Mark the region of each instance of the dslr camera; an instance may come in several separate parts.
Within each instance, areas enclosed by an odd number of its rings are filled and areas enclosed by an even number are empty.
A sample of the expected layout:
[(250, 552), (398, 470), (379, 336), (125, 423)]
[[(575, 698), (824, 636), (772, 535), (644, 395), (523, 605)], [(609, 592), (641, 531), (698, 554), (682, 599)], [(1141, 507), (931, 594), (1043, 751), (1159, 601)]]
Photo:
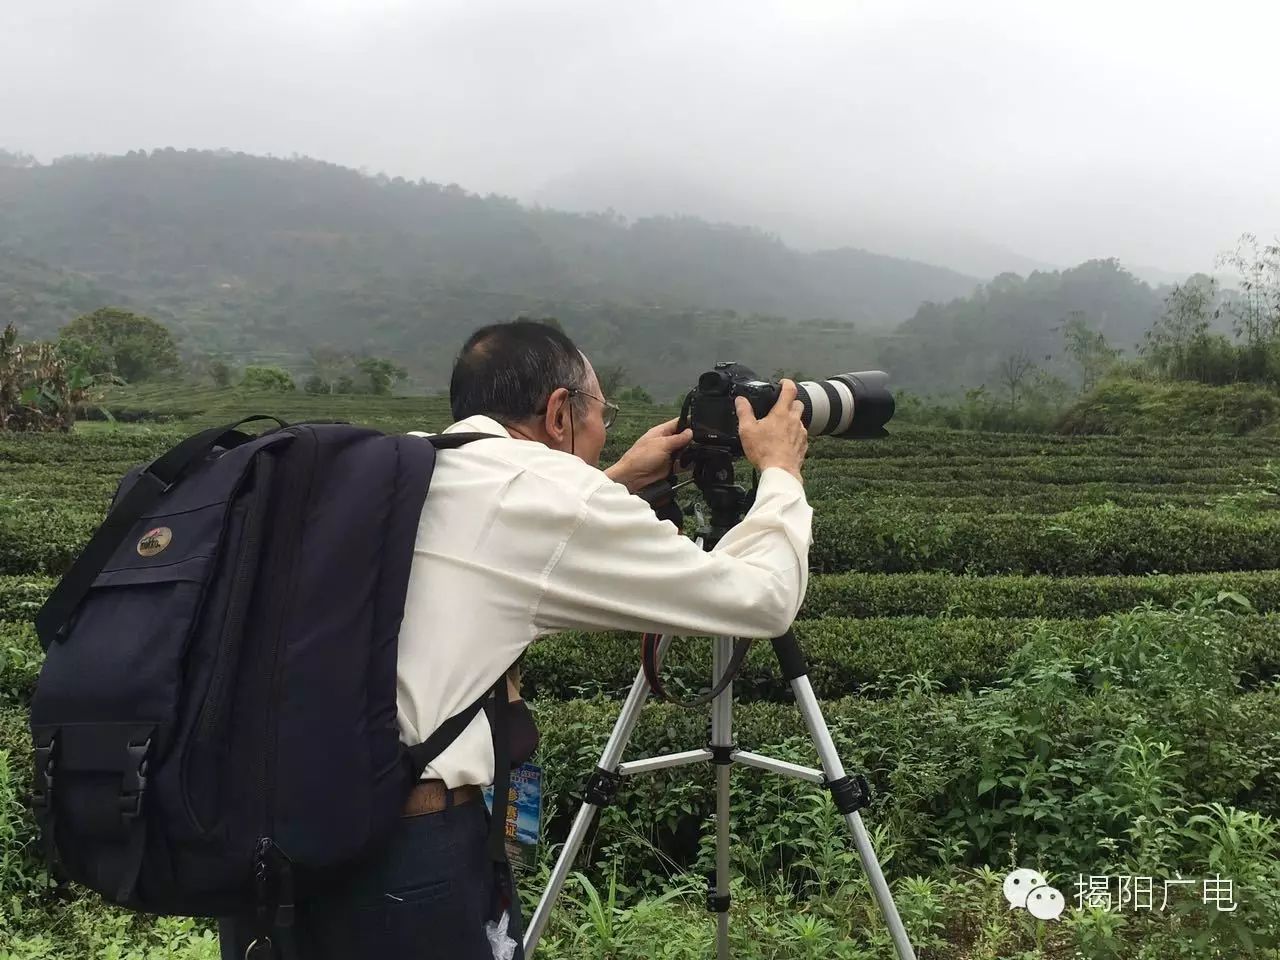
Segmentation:
[[(839, 374), (823, 381), (797, 382), (797, 397), (803, 405), (802, 420), (811, 437), (829, 436), (847, 439), (868, 439), (887, 435), (884, 425), (893, 415), (895, 407), (893, 398), (886, 386), (888, 375), (881, 371), (863, 371)], [(693, 428), (693, 445), (727, 450), (735, 457), (742, 456), (735, 400), (740, 395), (748, 400), (757, 419), (766, 416), (777, 402), (781, 388), (780, 383), (762, 379), (742, 364), (729, 361), (717, 363), (714, 369), (701, 375), (696, 386), (685, 398), (678, 429)]]

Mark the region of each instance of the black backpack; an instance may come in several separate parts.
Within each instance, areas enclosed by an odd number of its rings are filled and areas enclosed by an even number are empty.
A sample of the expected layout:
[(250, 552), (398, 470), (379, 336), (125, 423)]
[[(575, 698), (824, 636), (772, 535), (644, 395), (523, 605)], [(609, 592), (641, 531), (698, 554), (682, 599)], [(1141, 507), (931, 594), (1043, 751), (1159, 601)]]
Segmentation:
[(461, 446), (484, 435), (393, 436), (347, 424), (286, 424), (256, 437), (235, 430), (258, 417), (192, 436), (123, 480), (107, 518), (37, 616), (36, 627), (47, 653), (30, 710), (35, 759), (33, 806), (49, 855), (67, 876), (123, 906), (152, 913), (204, 916), (256, 913), (265, 927), (289, 924), (294, 900), (342, 867), (375, 851), (397, 822), (408, 792), (431, 760), (459, 734), (493, 694), (496, 781), (491, 853), (500, 861), (507, 783), (505, 678), (422, 743), (408, 748), (399, 739), (396, 705), (396, 652), (414, 543), (438, 448)]

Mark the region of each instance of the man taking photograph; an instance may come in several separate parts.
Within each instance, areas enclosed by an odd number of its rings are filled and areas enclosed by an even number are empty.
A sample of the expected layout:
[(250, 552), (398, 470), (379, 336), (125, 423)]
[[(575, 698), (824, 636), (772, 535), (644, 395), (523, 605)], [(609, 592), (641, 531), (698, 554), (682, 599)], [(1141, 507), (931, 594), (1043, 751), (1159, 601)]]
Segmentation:
[[(693, 437), (670, 421), (647, 431), (615, 465), (596, 467), (617, 408), (603, 395), (591, 364), (564, 333), (546, 324), (521, 321), (480, 328), (464, 345), (453, 369), (450, 393), (454, 423), (444, 433), (482, 433), (492, 437), (439, 453), (417, 535), (398, 649), (398, 721), (403, 741), (418, 744), (494, 685), (536, 638), (562, 630), (604, 630), (772, 638), (788, 629), (805, 595), (812, 515), (800, 476), (808, 441), (794, 382), (784, 380), (778, 403), (758, 421), (745, 399), (736, 401), (743, 454), (761, 474), (752, 510), (707, 553), (656, 514), (635, 492), (668, 476), (674, 459)], [(509, 907), (508, 937), (521, 940), (518, 906), (487, 854), (488, 820), (480, 791), (494, 780), (494, 751), (489, 719), (482, 711), (427, 768), (409, 798), (398, 831), (377, 856), (361, 866), (340, 888), (300, 907), (295, 930), (302, 958), (488, 960), (494, 955), (485, 926)], [(512, 763), (528, 758), (537, 739), (526, 710), (513, 703)], [(223, 922), (223, 956), (240, 958), (247, 943), (234, 924)]]

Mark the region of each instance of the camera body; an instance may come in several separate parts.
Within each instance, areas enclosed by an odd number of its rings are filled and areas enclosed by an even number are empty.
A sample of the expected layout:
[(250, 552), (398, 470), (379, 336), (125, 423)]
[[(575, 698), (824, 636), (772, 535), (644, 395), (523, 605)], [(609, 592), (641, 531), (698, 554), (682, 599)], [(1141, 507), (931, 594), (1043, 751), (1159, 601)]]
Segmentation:
[[(797, 397), (803, 405), (802, 420), (811, 436), (827, 435), (848, 439), (864, 439), (887, 435), (884, 425), (894, 414), (894, 400), (886, 387), (887, 375), (879, 370), (841, 374), (824, 381), (797, 383)], [(695, 388), (687, 395), (681, 422), (693, 428), (693, 443), (730, 450), (734, 456), (742, 456), (735, 403), (738, 396), (747, 398), (757, 419), (766, 416), (776, 404), (781, 388), (781, 383), (762, 379), (746, 366), (733, 361), (717, 362), (715, 368), (701, 375)]]
[(688, 398), (689, 421), (694, 433), (693, 442), (706, 445), (724, 447), (737, 447), (736, 454), (740, 455), (737, 414), (735, 409), (736, 397), (742, 396), (748, 399), (757, 418), (765, 416), (776, 401), (781, 385), (761, 379), (747, 367), (732, 361), (716, 363), (715, 369), (700, 375), (697, 385)]

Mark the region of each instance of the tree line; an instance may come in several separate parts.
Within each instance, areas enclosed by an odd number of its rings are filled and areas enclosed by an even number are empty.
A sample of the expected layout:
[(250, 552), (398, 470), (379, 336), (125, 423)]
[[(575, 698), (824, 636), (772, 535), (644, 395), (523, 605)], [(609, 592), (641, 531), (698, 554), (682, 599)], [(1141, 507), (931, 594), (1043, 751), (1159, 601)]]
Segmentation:
[[(1090, 309), (1074, 308), (1055, 315), (1053, 307), (1064, 284), (1038, 286), (1042, 295), (1034, 308), (1009, 309), (1036, 288), (1035, 277), (998, 279), (952, 310), (956, 320), (951, 336), (926, 348), (941, 352), (951, 345), (962, 363), (978, 349), (971, 343), (967, 354), (955, 341), (967, 335), (988, 346), (986, 374), (973, 386), (940, 400), (908, 394), (899, 398), (900, 417), (959, 427), (1007, 430), (1069, 429), (1074, 421), (1101, 430), (1108, 415), (1127, 424), (1176, 423), (1179, 416), (1134, 419), (1132, 406), (1165, 398), (1172, 406), (1182, 405), (1184, 420), (1205, 398), (1154, 392), (1160, 385), (1248, 386), (1271, 393), (1280, 390), (1280, 242), (1265, 244), (1252, 234), (1243, 234), (1234, 249), (1219, 256), (1214, 265), (1239, 277), (1231, 287), (1203, 272), (1160, 292), (1158, 307), (1145, 329), (1116, 328), (1116, 314), (1105, 309), (1128, 284), (1130, 292), (1142, 290), (1114, 261), (1083, 266), (1111, 277), (1110, 294)], [(1073, 413), (1079, 397), (1093, 398), (1104, 393), (1102, 406), (1123, 407), (1106, 411), (1102, 420)], [(1038, 315), (1042, 318), (1017, 338), (1012, 327), (1001, 329), (1000, 320)], [(1259, 394), (1233, 394), (1233, 406), (1268, 405)], [(1002, 348), (998, 331), (1009, 336)], [(1123, 382), (1123, 389), (1102, 389)]]
[[(183, 361), (175, 336), (162, 322), (121, 308), (104, 307), (79, 317), (61, 329), (54, 340), (22, 342), (16, 325), (10, 320), (0, 335), (0, 430), (69, 430), (80, 407), (100, 393), (102, 388), (165, 380), (255, 391), (288, 392), (298, 389), (293, 374), (277, 365), (249, 364), (239, 371), (228, 360), (199, 353)], [(405, 369), (386, 358), (357, 354), (329, 347), (312, 348), (308, 361), (310, 371), (302, 386), (307, 393), (387, 395), (408, 376)]]
[[(1118, 378), (1138, 383), (1191, 382), (1214, 386), (1248, 383), (1273, 392), (1280, 387), (1280, 243), (1265, 244), (1247, 233), (1215, 265), (1240, 277), (1232, 287), (1205, 273), (1156, 292), (1111, 260), (1092, 261), (1067, 271), (1003, 276), (946, 305), (926, 303), (893, 335), (880, 338), (858, 336), (845, 324), (796, 323), (779, 317), (739, 316), (731, 311), (646, 317), (606, 304), (592, 310), (566, 304), (563, 318), (541, 317), (567, 329), (576, 339), (613, 344), (603, 357), (591, 349), (606, 396), (628, 403), (650, 403), (675, 381), (685, 390), (710, 361), (683, 348), (690, 338), (709, 348), (714, 359), (768, 358), (757, 373), (818, 380), (852, 366), (889, 368), (899, 400), (899, 419), (983, 429), (1052, 430), (1075, 400)], [(102, 307), (76, 317), (48, 341), (22, 344), (12, 323), (0, 343), (0, 429), (65, 428), (94, 389), (166, 378), (223, 388), (329, 394), (387, 395), (408, 381), (408, 366), (381, 356), (329, 344), (313, 345), (293, 368), (255, 362), (238, 369), (230, 356), (190, 347), (180, 351), (178, 336), (163, 322), (121, 307)], [(656, 338), (667, 342), (660, 358), (670, 377), (651, 392), (645, 350)], [(436, 349), (436, 357), (446, 368), (452, 354)], [(640, 357), (639, 372), (618, 357)], [(915, 390), (900, 390), (904, 378)]]

